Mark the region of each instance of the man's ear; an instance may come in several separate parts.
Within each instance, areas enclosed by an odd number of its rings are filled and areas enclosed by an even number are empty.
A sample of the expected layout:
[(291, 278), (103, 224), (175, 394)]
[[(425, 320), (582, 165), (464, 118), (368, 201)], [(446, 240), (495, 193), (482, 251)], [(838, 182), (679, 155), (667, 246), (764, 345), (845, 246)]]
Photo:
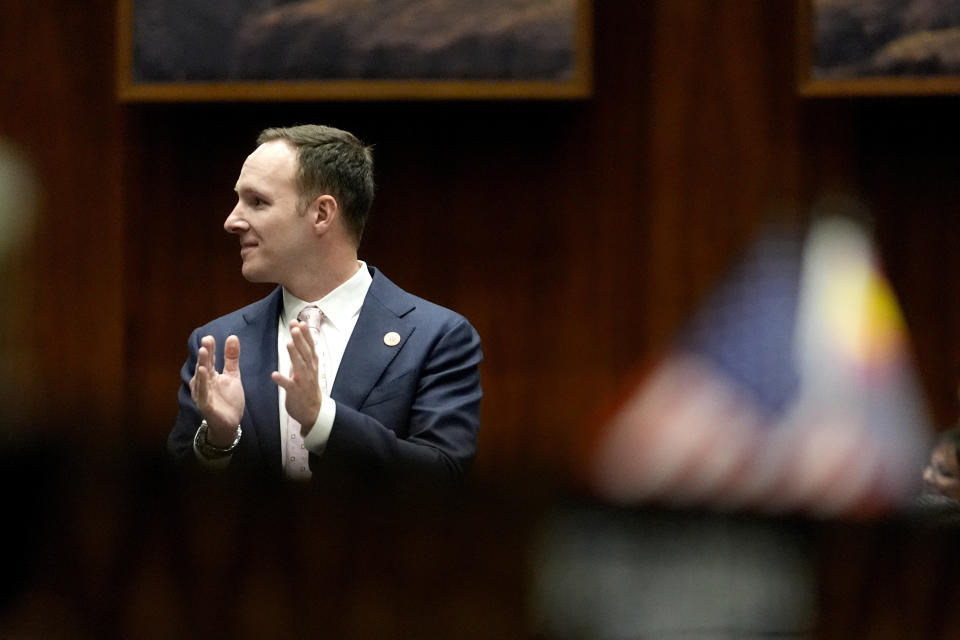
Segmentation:
[(315, 198), (308, 209), (308, 214), (311, 218), (312, 223), (315, 231), (318, 235), (325, 233), (334, 223), (339, 216), (339, 208), (338, 203), (332, 195), (325, 194)]

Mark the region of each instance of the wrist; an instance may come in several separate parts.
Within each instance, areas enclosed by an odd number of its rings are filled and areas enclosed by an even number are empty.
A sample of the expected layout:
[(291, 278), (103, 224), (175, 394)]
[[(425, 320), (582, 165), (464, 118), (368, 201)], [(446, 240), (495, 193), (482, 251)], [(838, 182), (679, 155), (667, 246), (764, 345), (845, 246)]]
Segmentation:
[(305, 436), (312, 430), (318, 419), (319, 415), (319, 410), (313, 414), (312, 419), (310, 419), (306, 422), (301, 424), (301, 435)]
[(209, 459), (223, 458), (231, 455), (237, 446), (242, 435), (242, 429), (238, 424), (229, 441), (225, 442), (219, 439), (212, 438), (213, 433), (206, 419), (203, 419), (195, 435), (194, 444), (197, 450), (205, 457)]
[(228, 427), (217, 427), (210, 424), (206, 419), (202, 421), (207, 423), (206, 434), (206, 442), (211, 445), (220, 448), (230, 448), (234, 442), (238, 437), (239, 424), (232, 428)]

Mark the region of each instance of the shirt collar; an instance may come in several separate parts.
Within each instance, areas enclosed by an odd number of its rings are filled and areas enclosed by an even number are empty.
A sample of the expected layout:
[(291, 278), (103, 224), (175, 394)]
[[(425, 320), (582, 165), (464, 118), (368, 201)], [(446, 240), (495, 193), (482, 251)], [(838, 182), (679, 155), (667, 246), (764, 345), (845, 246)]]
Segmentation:
[(359, 313), (372, 280), (370, 273), (364, 261), (358, 261), (359, 267), (356, 273), (321, 299), (317, 301), (304, 301), (282, 288), (283, 308), (282, 317), (284, 325), (288, 326), (290, 321), (296, 318), (302, 309), (307, 306), (312, 305), (318, 306), (328, 320), (338, 329), (342, 329), (347, 322)]

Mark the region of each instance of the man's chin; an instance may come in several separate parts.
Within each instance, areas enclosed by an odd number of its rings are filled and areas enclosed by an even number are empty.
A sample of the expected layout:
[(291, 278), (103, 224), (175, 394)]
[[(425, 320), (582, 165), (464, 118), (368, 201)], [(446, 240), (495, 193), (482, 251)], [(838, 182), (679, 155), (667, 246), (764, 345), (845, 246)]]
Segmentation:
[(242, 276), (248, 281), (252, 283), (259, 283), (268, 282), (269, 280), (268, 276), (263, 271), (256, 268), (251, 265), (244, 264), (241, 270)]

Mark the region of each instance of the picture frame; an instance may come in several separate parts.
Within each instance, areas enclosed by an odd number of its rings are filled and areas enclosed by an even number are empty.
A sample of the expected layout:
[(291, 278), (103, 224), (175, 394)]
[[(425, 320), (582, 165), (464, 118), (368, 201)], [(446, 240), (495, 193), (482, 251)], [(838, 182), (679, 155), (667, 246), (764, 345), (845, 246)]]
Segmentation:
[[(416, 41), (409, 33), (390, 32), (390, 16), (368, 29), (330, 37), (337, 24), (349, 24), (350, 17), (320, 15), (336, 2), (217, 0), (117, 0), (117, 97), (121, 102), (240, 101), (409, 100), (582, 99), (591, 96), (593, 84), (593, 0), (487, 0), (470, 5), (494, 11), (498, 2), (508, 9), (526, 8), (521, 20), (501, 20), (504, 32), (490, 35), (489, 22), (478, 16), (473, 23), (435, 18), (444, 36), (459, 29), (464, 44), (443, 45), (425, 53), (415, 50), (421, 40), (431, 42), (432, 33)], [(339, 47), (339, 55), (302, 55), (303, 41)], [(343, 64), (342, 68), (328, 69), (330, 76), (295, 66), (303, 61), (319, 64)], [(397, 21), (399, 30), (429, 29), (429, 13), (424, 20)], [(422, 0), (393, 0), (393, 6), (416, 12)], [(366, 58), (350, 49), (360, 39), (371, 54)], [(252, 4), (263, 8), (264, 14), (239, 16), (236, 11), (247, 11)], [(368, 6), (372, 0), (339, 0), (346, 6)], [(214, 11), (230, 12), (231, 5), (236, 10), (220, 25)], [(404, 76), (410, 68), (429, 70), (421, 75)], [(545, 7), (531, 19), (529, 5)], [(362, 69), (356, 78), (349, 75), (350, 69)], [(539, 16), (544, 16), (541, 24), (529, 24)], [(367, 41), (375, 36), (383, 39), (371, 45)], [(306, 31), (291, 33), (291, 24)], [(448, 0), (452, 3), (465, 3), (471, 0)], [(299, 45), (301, 54), (289, 53)], [(378, 17), (364, 16), (368, 23)], [(510, 24), (521, 25), (510, 32)]]
[(906, 4), (885, 0), (796, 0), (797, 20), (797, 92), (802, 97), (941, 95), (960, 93), (960, 0), (949, 0), (937, 3), (909, 0)]

